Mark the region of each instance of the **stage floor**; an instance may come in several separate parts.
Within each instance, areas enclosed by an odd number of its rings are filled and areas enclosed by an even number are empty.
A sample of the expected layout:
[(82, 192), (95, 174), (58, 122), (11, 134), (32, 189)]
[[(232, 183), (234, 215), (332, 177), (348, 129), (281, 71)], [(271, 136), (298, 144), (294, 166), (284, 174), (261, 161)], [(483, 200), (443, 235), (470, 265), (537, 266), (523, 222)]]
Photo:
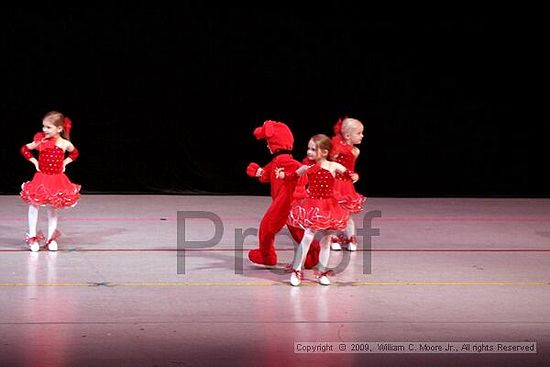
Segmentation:
[[(311, 270), (300, 287), (291, 287), (283, 266), (291, 261), (295, 245), (285, 229), (277, 238), (279, 264), (271, 269), (256, 267), (247, 260), (247, 250), (256, 247), (256, 229), (271, 198), (254, 196), (84, 195), (76, 207), (60, 211), (60, 251), (31, 253), (23, 242), (27, 227), (27, 206), (14, 195), (0, 196), (0, 366), (347, 366), (550, 366), (550, 199), (486, 198), (369, 198), (366, 211), (354, 217), (361, 234), (359, 252), (331, 252), (331, 265), (337, 270), (330, 286), (315, 284)], [(536, 346), (536, 353), (492, 350), (501, 342)], [(425, 343), (436, 348), (451, 343), (454, 347), (468, 345), (472, 349), (424, 352)], [(40, 229), (47, 231), (46, 210), (40, 210)], [(306, 344), (322, 347), (318, 352), (302, 353)], [(341, 343), (348, 353), (337, 353)]]

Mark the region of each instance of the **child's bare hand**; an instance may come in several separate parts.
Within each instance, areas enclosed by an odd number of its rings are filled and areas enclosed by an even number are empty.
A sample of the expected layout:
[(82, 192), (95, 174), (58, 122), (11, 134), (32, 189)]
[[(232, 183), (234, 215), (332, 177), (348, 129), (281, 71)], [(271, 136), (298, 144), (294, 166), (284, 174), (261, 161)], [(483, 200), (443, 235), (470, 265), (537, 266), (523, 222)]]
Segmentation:
[(309, 167), (308, 165), (303, 165), (296, 170), (296, 174), (300, 176), (304, 174), (305, 172)]
[(356, 173), (352, 173), (350, 176), (351, 179), (353, 183), (357, 182), (359, 179), (359, 175)]

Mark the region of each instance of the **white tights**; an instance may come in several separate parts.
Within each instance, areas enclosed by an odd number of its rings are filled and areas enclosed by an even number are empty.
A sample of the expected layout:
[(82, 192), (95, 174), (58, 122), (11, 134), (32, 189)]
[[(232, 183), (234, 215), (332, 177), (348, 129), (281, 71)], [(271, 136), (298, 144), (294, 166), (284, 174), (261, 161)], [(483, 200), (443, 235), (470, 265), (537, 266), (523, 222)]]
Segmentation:
[(345, 231), (346, 235), (347, 238), (350, 239), (354, 236), (355, 236), (355, 225), (354, 221), (350, 216), (349, 219), (348, 219)]
[[(293, 264), (293, 269), (301, 271), (305, 261), (310, 246), (315, 236), (316, 232), (306, 228), (301, 242), (297, 247), (294, 257)], [(320, 241), (320, 245), (319, 260), (318, 269), (325, 272), (328, 267), (329, 260), (330, 254), (330, 247), (331, 237), (328, 233), (324, 233), (324, 237)]]
[[(34, 205), (30, 205), (29, 208), (28, 215), (29, 237), (35, 237), (37, 234), (37, 226), (38, 222), (39, 206)], [(51, 239), (55, 232), (57, 228), (58, 221), (58, 217), (57, 208), (50, 206), (48, 206), (48, 235), (47, 239)]]

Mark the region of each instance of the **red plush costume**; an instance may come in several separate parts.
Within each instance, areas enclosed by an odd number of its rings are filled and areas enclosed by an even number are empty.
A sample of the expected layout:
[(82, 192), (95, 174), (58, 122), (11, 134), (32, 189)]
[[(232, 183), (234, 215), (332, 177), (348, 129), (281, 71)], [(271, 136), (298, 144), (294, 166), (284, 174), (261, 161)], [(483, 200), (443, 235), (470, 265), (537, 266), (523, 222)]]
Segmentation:
[[(253, 249), (249, 251), (248, 256), (253, 263), (272, 266), (277, 264), (277, 256), (274, 244), (275, 236), (283, 227), (287, 221), (296, 184), (296, 180), (284, 180), (275, 178), (275, 169), (283, 168), (285, 172), (295, 172), (302, 164), (293, 158), (291, 152), (294, 140), (292, 133), (285, 123), (269, 120), (254, 130), (254, 136), (259, 140), (265, 139), (273, 157), (271, 161), (262, 168), (256, 163), (250, 163), (247, 168), (247, 174), (252, 177), (257, 177), (261, 183), (271, 183), (271, 192), (272, 202), (262, 218), (258, 234), (259, 242), (259, 249)], [(315, 239), (310, 247), (304, 266), (309, 269), (318, 263), (319, 242)], [(290, 233), (295, 241), (299, 244), (305, 231), (299, 228), (287, 225)]]

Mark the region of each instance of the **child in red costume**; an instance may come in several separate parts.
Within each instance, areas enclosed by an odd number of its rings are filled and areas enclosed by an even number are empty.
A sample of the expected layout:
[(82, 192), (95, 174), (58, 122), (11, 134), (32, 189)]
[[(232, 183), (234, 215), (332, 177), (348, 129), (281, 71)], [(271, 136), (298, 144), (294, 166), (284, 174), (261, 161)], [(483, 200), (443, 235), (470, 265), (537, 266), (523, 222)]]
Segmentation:
[[(303, 165), (294, 159), (291, 153), (294, 141), (293, 134), (285, 123), (269, 120), (254, 130), (254, 136), (259, 140), (265, 139), (269, 150), (273, 157), (267, 165), (261, 167), (256, 163), (250, 163), (247, 168), (247, 174), (252, 177), (257, 177), (261, 183), (271, 183), (271, 192), (272, 202), (262, 218), (258, 234), (259, 242), (259, 248), (250, 250), (248, 254), (250, 261), (256, 264), (272, 266), (277, 265), (277, 256), (274, 244), (275, 236), (287, 222), (296, 182), (276, 179), (275, 174), (277, 169), (283, 168), (287, 172), (293, 172)], [(314, 241), (311, 246), (306, 259), (305, 267), (309, 269), (318, 263), (319, 241)], [(304, 233), (303, 229), (287, 225), (289, 232), (297, 243), (301, 241)]]
[(349, 218), (349, 212), (341, 206), (336, 197), (334, 189), (337, 174), (350, 177), (355, 174), (341, 164), (327, 160), (328, 155), (331, 148), (331, 141), (329, 137), (323, 134), (317, 134), (311, 138), (308, 144), (307, 156), (316, 164), (302, 166), (297, 171), (286, 173), (282, 168), (276, 170), (276, 178), (281, 179), (295, 179), (307, 176), (307, 182), (306, 197), (293, 201), (287, 223), (305, 229), (304, 236), (295, 253), (295, 257), (290, 269), (291, 273), (290, 284), (297, 287), (301, 282), (303, 277), (302, 268), (311, 243), (319, 231), (323, 237), (320, 241), (319, 263), (316, 273), (316, 278), (321, 285), (327, 285), (332, 284), (328, 277), (334, 273), (329, 267), (331, 232), (345, 228)]
[[(56, 240), (60, 234), (57, 228), (58, 216), (57, 209), (75, 206), (80, 198), (80, 185), (72, 183), (64, 173), (67, 165), (75, 160), (79, 155), (78, 151), (69, 139), (72, 122), (61, 113), (56, 111), (51, 111), (44, 116), (42, 123), (42, 132), (35, 135), (33, 141), (20, 147), (22, 155), (35, 166), (36, 170), (32, 180), (23, 183), (20, 198), (29, 205), (28, 216), (29, 231), (25, 240), (33, 253), (40, 250), (40, 241), (44, 239), (42, 234), (37, 229), (39, 206), (48, 206), (48, 236), (44, 245), (51, 251), (57, 251), (58, 247)], [(36, 149), (39, 153), (37, 160), (31, 151)]]
[[(359, 149), (355, 146), (360, 144), (363, 138), (364, 127), (360, 120), (352, 118), (347, 117), (338, 120), (334, 127), (334, 135), (332, 138), (332, 147), (329, 154), (331, 160), (339, 163), (346, 167), (349, 171), (354, 172), (356, 161), (360, 153)], [(351, 176), (337, 174), (334, 188), (336, 196), (340, 205), (352, 215), (362, 211), (367, 199), (363, 195), (356, 192), (354, 185), (359, 178), (356, 172)], [(354, 219), (350, 216), (345, 231), (345, 235), (341, 235), (335, 238), (331, 245), (331, 249), (336, 251), (341, 250), (341, 244), (347, 245), (347, 251), (357, 251), (357, 243)]]

